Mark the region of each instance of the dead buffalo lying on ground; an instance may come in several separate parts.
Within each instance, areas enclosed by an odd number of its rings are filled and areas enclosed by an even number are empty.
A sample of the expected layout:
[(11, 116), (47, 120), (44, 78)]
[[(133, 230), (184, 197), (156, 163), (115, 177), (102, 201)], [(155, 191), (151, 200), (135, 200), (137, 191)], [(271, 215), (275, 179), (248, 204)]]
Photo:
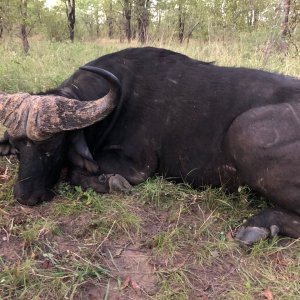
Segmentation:
[(67, 166), (71, 183), (86, 188), (91, 187), (98, 192), (124, 191), (156, 174), (186, 182), (196, 187), (207, 185), (218, 186), (223, 185), (233, 189), (242, 184), (246, 184), (274, 202), (278, 208), (269, 208), (249, 219), (237, 234), (237, 239), (249, 243), (278, 234), (300, 238), (300, 80), (253, 69), (220, 67), (198, 61), (168, 50), (152, 48), (128, 49), (101, 57), (77, 71), (57, 88), (43, 95), (16, 94), (12, 95), (1, 94), (0, 120), (8, 129), (1, 142), (0, 152), (5, 156), (17, 152), (20, 163), (18, 179), (14, 190), (16, 199), (23, 204), (31, 205), (53, 198), (52, 188), (58, 180), (62, 167)]

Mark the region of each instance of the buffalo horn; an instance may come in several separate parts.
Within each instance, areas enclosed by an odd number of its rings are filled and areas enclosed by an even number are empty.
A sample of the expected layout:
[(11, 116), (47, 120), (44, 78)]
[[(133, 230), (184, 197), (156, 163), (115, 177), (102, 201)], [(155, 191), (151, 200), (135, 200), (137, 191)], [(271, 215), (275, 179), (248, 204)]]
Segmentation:
[[(111, 88), (107, 95), (99, 99), (91, 101), (81, 101), (60, 96), (54, 95), (31, 95), (26, 93), (6, 94), (0, 93), (0, 122), (6, 127), (9, 134), (13, 137), (26, 137), (35, 141), (41, 141), (49, 138), (54, 134), (62, 131), (80, 129), (91, 125), (103, 119), (112, 112), (116, 105), (120, 91), (120, 82), (114, 75), (104, 70), (97, 68), (98, 73), (109, 81)], [(83, 68), (90, 71), (88, 66)]]

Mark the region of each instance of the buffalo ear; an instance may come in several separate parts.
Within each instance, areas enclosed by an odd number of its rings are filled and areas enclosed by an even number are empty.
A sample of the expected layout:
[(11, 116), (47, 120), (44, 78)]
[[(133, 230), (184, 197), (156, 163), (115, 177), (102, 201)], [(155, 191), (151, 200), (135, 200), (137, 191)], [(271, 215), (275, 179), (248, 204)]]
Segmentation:
[(70, 140), (70, 144), (68, 156), (69, 160), (71, 161), (73, 165), (81, 168), (86, 170), (91, 173), (96, 173), (98, 170), (98, 166), (96, 161), (94, 160), (92, 155), (87, 144), (84, 134), (82, 130), (78, 130), (72, 134)]
[(13, 155), (17, 154), (18, 151), (12, 146), (9, 140), (9, 137), (7, 132), (6, 131), (1, 139), (0, 137), (0, 156), (6, 156)]

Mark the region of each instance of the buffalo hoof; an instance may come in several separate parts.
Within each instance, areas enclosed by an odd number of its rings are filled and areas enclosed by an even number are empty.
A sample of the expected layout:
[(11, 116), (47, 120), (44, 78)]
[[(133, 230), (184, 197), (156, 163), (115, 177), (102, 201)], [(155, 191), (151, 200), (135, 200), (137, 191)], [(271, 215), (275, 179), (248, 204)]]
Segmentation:
[(125, 178), (118, 174), (113, 174), (115, 175), (103, 175), (99, 176), (99, 180), (100, 182), (103, 181), (103, 176), (105, 176), (105, 182), (106, 180), (108, 181), (109, 193), (115, 192), (119, 192), (126, 193), (130, 191), (132, 187), (128, 181)]
[(269, 228), (250, 226), (242, 226), (238, 231), (234, 239), (246, 245), (252, 245), (252, 244), (261, 240), (264, 240), (270, 237), (276, 236), (278, 234), (279, 230), (278, 226), (274, 225), (273, 225), (268, 229)]
[(109, 191), (112, 192), (120, 192), (125, 193), (130, 191), (132, 187), (128, 181), (123, 177), (120, 175), (117, 174), (112, 176), (109, 179)]

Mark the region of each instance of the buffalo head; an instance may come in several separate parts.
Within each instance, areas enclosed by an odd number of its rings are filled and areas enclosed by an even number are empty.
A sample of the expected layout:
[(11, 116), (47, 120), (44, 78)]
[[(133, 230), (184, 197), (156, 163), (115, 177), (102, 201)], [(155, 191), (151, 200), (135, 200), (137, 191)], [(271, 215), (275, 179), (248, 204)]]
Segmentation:
[[(62, 96), (54, 95), (32, 95), (25, 93), (8, 94), (0, 93), (0, 121), (7, 129), (3, 137), (0, 141), (0, 155), (4, 156), (9, 155), (16, 154), (19, 160), (19, 170), (17, 182), (14, 189), (14, 193), (16, 198), (20, 203), (28, 205), (34, 205), (40, 202), (51, 199), (54, 195), (52, 189), (59, 177), (62, 168), (66, 159), (66, 155), (69, 147), (69, 141), (68, 136), (103, 119), (112, 112), (116, 105), (119, 97), (120, 89), (120, 82), (114, 75), (104, 70), (93, 67), (86, 66), (81, 69), (96, 73), (104, 77), (110, 83), (110, 89), (107, 95), (99, 99), (91, 101), (82, 101), (75, 99), (70, 99)], [(90, 157), (90, 152), (81, 145), (78, 148), (84, 155)], [(76, 140), (82, 143), (82, 138)]]

